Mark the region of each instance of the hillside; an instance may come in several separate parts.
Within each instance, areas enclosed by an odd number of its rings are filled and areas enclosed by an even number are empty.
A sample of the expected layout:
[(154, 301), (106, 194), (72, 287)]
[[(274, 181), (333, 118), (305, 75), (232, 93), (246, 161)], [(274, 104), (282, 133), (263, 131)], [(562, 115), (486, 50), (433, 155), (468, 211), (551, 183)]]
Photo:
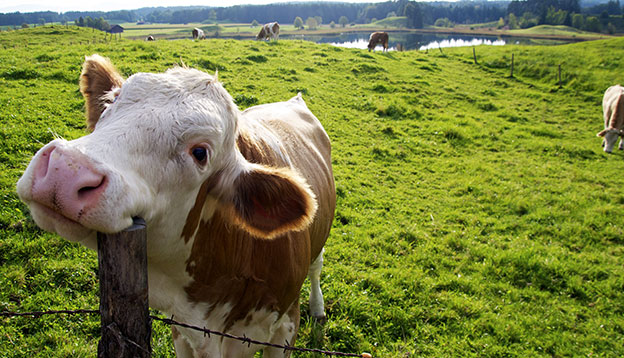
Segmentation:
[[(307, 314), (308, 288), (303, 289), (301, 327), (297, 346), (352, 352), (370, 351), (377, 357), (513, 357), (624, 356), (624, 238), (622, 152), (605, 155), (595, 134), (602, 129), (601, 98), (607, 86), (623, 82), (624, 38), (552, 47), (477, 46), (478, 65), (474, 64), (472, 48), (380, 53), (284, 40), (274, 43), (229, 40), (121, 41), (103, 42), (103, 33), (55, 26), (0, 33), (0, 258), (0, 311), (97, 308), (97, 262), (95, 253), (37, 229), (15, 194), (15, 183), (37, 149), (55, 137), (76, 138), (85, 134), (83, 103), (77, 83), (84, 56), (96, 53), (109, 57), (126, 77), (140, 71), (158, 72), (182, 63), (213, 73), (217, 68), (219, 78), (242, 109), (257, 104), (286, 100), (300, 92), (330, 135), (338, 200), (336, 218), (326, 248), (322, 279), (328, 322), (323, 326), (314, 325)], [(1, 318), (0, 349), (4, 356), (93, 357), (97, 349), (100, 322), (98, 316), (67, 315), (35, 319)], [(154, 357), (173, 357), (169, 329), (155, 321), (153, 337)], [(557, 86), (557, 65), (562, 64), (562, 89)], [(514, 78), (509, 77), (512, 53), (515, 65)]]

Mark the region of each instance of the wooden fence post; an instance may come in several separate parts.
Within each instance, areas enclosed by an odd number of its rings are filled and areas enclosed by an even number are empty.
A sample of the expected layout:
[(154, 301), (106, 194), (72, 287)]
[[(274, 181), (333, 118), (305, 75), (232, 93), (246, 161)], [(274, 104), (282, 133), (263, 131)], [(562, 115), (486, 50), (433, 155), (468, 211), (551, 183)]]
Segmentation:
[(514, 65), (514, 55), (512, 52), (511, 65), (511, 70), (510, 77), (512, 77), (513, 79)]
[(100, 292), (101, 338), (98, 347), (98, 358), (128, 358), (132, 357), (145, 358), (151, 356), (151, 322), (149, 316), (147, 270), (147, 239), (145, 221), (137, 217), (131, 227), (119, 233), (113, 234), (97, 233)]
[(474, 62), (477, 66), (478, 64), (476, 55), (476, 51), (474, 45), (473, 47), (473, 56)]
[(561, 64), (559, 64), (558, 67), (558, 79), (559, 89), (563, 88), (562, 87), (561, 74)]

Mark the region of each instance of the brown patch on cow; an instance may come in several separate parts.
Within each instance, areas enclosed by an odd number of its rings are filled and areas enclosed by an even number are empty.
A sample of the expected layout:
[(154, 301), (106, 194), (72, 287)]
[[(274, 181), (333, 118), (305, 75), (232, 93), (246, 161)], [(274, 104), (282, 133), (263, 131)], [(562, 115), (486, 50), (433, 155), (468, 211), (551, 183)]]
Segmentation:
[(180, 336), (180, 332), (173, 326), (171, 326), (172, 338), (174, 340), (178, 339)]
[(624, 126), (624, 94), (620, 93), (618, 97), (617, 101), (613, 107), (609, 125), (610, 128), (622, 129)]
[(85, 98), (86, 104), (87, 129), (92, 132), (102, 112), (104, 111), (106, 102), (102, 98), (106, 93), (117, 87), (121, 87), (124, 81), (122, 77), (109, 60), (98, 55), (91, 55), (85, 60), (80, 78), (80, 90)]
[(374, 50), (375, 47), (380, 43), (383, 47), (384, 51), (388, 50), (389, 34), (385, 32), (375, 32), (373, 33), (372, 33), (369, 40), (368, 49), (369, 51)]
[(230, 221), (222, 210), (217, 209), (210, 221), (202, 221), (196, 235), (186, 269), (194, 282), (185, 288), (190, 300), (196, 302), (208, 302), (212, 304), (211, 309), (220, 304), (231, 304), (232, 308), (225, 320), (225, 329), (231, 327), (234, 322), (245, 319), (251, 311), (263, 308), (284, 314), (298, 298), (300, 288), (305, 279), (311, 257), (309, 232), (305, 231), (301, 232), (291, 232), (271, 240), (257, 239), (241, 228), (229, 224)]
[(251, 135), (241, 130), (237, 138), (236, 143), (238, 149), (246, 160), (252, 163), (265, 165), (275, 167), (287, 167), (288, 165), (283, 159), (283, 157), (279, 155), (272, 149), (266, 141), (257, 139), (253, 139)]
[(220, 179), (221, 172), (217, 171), (203, 183), (196, 197), (194, 205), (187, 216), (185, 224), (182, 231), (182, 237), (186, 243), (192, 238), (199, 224), (203, 208), (209, 193), (213, 189)]

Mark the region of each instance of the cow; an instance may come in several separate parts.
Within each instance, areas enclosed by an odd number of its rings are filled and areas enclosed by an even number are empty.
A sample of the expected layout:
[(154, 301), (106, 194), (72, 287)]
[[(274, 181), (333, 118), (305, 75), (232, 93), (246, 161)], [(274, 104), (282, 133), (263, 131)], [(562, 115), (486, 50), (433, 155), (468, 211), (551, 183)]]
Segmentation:
[[(602, 144), (606, 153), (611, 153), (618, 138), (624, 136), (624, 88), (618, 84), (610, 87), (606, 90), (603, 99), (604, 130), (603, 130), (596, 135), (603, 138)], [(619, 149), (623, 151), (624, 147), (623, 139), (620, 138)]]
[(258, 40), (269, 40), (273, 39), (277, 41), (279, 37), (279, 33), (280, 25), (276, 22), (272, 22), (270, 23), (264, 24), (261, 29), (256, 38)]
[(368, 51), (374, 51), (375, 47), (380, 43), (383, 47), (383, 51), (387, 51), (388, 49), (388, 42), (389, 38), (388, 33), (384, 32), (373, 32), (370, 36), (368, 46)]
[(155, 39), (152, 35), (148, 35), (150, 36), (146, 37), (145, 41), (155, 41)]
[[(18, 196), (28, 205), (34, 221), (43, 229), (95, 249), (97, 232), (115, 233), (131, 225), (134, 216), (146, 220), (148, 244), (149, 301), (151, 306), (182, 322), (275, 344), (294, 343), (300, 320), (300, 289), (307, 276), (311, 284), (310, 305), (311, 316), (324, 320), (323, 298), (319, 281), (323, 260), (323, 248), (332, 224), (336, 200), (329, 139), (320, 122), (308, 108), (300, 93), (285, 102), (258, 105), (241, 112), (216, 77), (194, 69), (175, 66), (163, 73), (137, 73), (124, 80), (109, 60), (93, 54), (84, 61), (79, 87), (85, 99), (88, 135), (69, 141), (58, 138), (45, 145), (36, 153), (17, 184)], [(247, 344), (179, 327), (171, 330), (177, 357), (253, 357), (256, 350), (264, 349), (264, 357), (288, 357), (286, 350)]]
[(194, 28), (192, 31), (193, 40), (201, 39), (205, 39), (205, 35), (203, 30), (198, 28)]

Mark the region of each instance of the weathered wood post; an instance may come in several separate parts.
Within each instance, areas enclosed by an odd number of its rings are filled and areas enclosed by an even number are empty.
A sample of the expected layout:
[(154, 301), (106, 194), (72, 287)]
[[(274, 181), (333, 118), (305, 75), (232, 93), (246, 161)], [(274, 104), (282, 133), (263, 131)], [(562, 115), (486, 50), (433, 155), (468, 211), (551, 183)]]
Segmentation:
[(561, 64), (559, 64), (558, 67), (558, 81), (559, 89), (563, 88), (562, 87), (561, 74)]
[(514, 55), (512, 52), (511, 63), (511, 70), (510, 77), (512, 77), (513, 79), (514, 65)]
[(113, 234), (97, 233), (100, 292), (101, 338), (98, 347), (98, 358), (126, 358), (135, 357), (142, 358), (151, 356), (151, 322), (149, 316), (147, 270), (147, 239), (145, 223), (143, 219), (135, 218), (132, 226), (119, 233)]
[(473, 56), (474, 62), (477, 66), (478, 64), (476, 55), (476, 51), (474, 45), (473, 47)]

